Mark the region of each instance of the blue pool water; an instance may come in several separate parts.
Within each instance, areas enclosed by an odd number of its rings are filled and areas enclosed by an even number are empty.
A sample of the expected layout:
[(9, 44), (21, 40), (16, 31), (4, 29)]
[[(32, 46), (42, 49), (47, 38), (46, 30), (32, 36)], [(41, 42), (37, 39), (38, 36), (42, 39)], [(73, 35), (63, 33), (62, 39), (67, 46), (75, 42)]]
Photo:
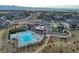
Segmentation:
[[(18, 47), (24, 46), (30, 44), (30, 43), (34, 43), (42, 40), (44, 36), (42, 35), (40, 35), (30, 31), (25, 31), (27, 32), (20, 32), (15, 34), (11, 34), (11, 39), (16, 38), (18, 39)], [(39, 40), (38, 41), (38, 39), (39, 39)]]
[(30, 41), (34, 38), (33, 37), (32, 33), (28, 32), (29, 33), (23, 32), (21, 33), (19, 33), (19, 41), (20, 39), (21, 43), (25, 43)]

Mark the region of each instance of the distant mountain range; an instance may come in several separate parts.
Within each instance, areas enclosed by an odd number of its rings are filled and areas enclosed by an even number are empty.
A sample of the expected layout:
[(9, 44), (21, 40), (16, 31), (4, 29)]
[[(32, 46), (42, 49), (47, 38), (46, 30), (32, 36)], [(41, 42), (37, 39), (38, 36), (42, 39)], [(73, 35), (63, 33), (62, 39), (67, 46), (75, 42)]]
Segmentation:
[(28, 7), (18, 6), (10, 5), (12, 6), (8, 5), (0, 5), (0, 10), (34, 10), (32, 11), (39, 10), (47, 11), (58, 10), (79, 10), (79, 5), (75, 6), (76, 5), (72, 6), (73, 5), (69, 6), (57, 6), (59, 7), (55, 6), (58, 8), (52, 7), (46, 7), (48, 8), (44, 7), (46, 8), (40, 7)]

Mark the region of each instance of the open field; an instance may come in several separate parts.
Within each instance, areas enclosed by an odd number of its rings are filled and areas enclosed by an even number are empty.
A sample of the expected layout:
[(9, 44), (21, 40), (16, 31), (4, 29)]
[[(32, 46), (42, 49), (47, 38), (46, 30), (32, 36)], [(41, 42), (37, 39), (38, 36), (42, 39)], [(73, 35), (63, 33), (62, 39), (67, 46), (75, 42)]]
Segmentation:
[(43, 49), (42, 52), (46, 53), (46, 52), (50, 53), (48, 52), (53, 53), (74, 53), (72, 52), (77, 53), (79, 52), (79, 31), (72, 31), (72, 37), (69, 38), (64, 40), (64, 39), (59, 38), (55, 37), (51, 38), (49, 41), (48, 46), (47, 44), (46, 48)]
[(2, 30), (0, 30), (0, 50), (2, 47), (2, 34), (3, 34)]

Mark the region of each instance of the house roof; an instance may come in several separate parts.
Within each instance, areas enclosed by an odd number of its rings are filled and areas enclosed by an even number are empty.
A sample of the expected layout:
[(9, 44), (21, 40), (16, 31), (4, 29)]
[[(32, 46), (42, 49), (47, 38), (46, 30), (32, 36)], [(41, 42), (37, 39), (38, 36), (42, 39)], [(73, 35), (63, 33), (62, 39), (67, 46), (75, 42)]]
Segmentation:
[(38, 26), (34, 29), (43, 30), (45, 29), (45, 26)]
[(66, 22), (70, 24), (79, 24), (79, 20), (77, 19), (67, 19)]

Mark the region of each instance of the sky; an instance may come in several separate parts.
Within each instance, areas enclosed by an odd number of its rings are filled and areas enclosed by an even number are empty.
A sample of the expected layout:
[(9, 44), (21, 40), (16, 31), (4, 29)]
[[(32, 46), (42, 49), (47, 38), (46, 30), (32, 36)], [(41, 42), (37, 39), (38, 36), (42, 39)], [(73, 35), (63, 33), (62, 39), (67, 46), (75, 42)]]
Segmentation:
[(52, 7), (60, 5), (79, 5), (79, 0), (0, 0), (0, 5), (15, 5), (20, 6), (33, 7)]

